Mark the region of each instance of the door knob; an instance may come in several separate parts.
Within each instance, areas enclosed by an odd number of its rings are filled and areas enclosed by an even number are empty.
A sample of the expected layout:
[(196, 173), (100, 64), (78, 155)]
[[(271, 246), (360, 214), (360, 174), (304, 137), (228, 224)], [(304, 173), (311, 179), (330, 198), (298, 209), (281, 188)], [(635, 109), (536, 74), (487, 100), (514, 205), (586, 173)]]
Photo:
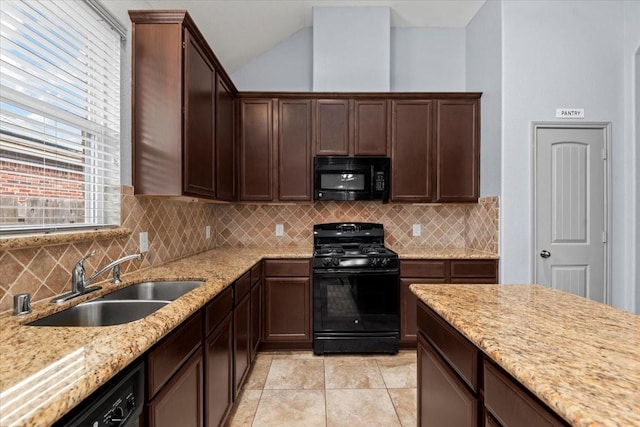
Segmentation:
[(552, 255), (551, 254), (550, 252), (546, 250), (542, 250), (540, 253), (540, 256), (543, 258), (548, 258)]

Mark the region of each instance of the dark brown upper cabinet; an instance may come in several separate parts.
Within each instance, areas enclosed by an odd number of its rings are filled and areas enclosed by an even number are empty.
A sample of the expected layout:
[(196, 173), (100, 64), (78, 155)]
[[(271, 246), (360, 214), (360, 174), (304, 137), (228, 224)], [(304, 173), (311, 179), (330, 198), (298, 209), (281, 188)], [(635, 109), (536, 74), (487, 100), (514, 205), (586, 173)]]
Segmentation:
[(278, 102), (278, 142), (277, 146), (278, 152), (278, 200), (283, 201), (311, 201), (312, 166), (312, 101), (295, 99), (291, 100), (281, 99)]
[(435, 192), (435, 202), (477, 202), (479, 194), (479, 168), (480, 164), (479, 155), (480, 148), (479, 144), (480, 122), (479, 99), (437, 99), (436, 117), (435, 166), (436, 171)]
[(316, 146), (315, 154), (319, 156), (347, 156), (349, 153), (350, 129), (349, 110), (349, 99), (318, 99), (316, 105), (316, 124), (315, 128)]
[(388, 156), (389, 152), (388, 123), (388, 100), (382, 99), (371, 100), (367, 99), (362, 100), (356, 99), (354, 102), (354, 125), (353, 154), (356, 156)]
[(315, 154), (319, 156), (389, 156), (388, 119), (388, 101), (384, 99), (352, 99), (318, 99), (316, 106), (316, 123), (315, 127), (316, 147)]
[(240, 174), (239, 178), (240, 186), (240, 197), (242, 201), (274, 201), (273, 177), (273, 99), (240, 99)]
[[(232, 97), (236, 95), (236, 90), (210, 48), (186, 11), (130, 11), (132, 26), (132, 117), (133, 181), (135, 194), (167, 196), (191, 196), (211, 199), (216, 197), (216, 133), (224, 135), (226, 129), (216, 130), (216, 116), (217, 80), (223, 80)], [(228, 189), (223, 187), (223, 194), (226, 200)], [(222, 155), (228, 155), (224, 148)], [(221, 114), (227, 114), (224, 109)]]
[(184, 74), (185, 78), (184, 95), (184, 108), (185, 112), (183, 150), (184, 171), (183, 184), (183, 194), (215, 198), (214, 163), (214, 111), (215, 69), (195, 39), (190, 34), (189, 29), (184, 29), (184, 38), (186, 49), (184, 59)]
[(217, 199), (227, 201), (235, 201), (237, 198), (236, 183), (235, 154), (235, 145), (234, 130), (235, 122), (234, 99), (233, 92), (222, 78), (218, 77), (216, 91), (216, 139), (216, 154), (215, 158), (216, 162), (216, 195)]
[(433, 148), (433, 115), (434, 109), (432, 100), (393, 100), (392, 104), (391, 139), (391, 200), (399, 202), (429, 202), (432, 197), (432, 170), (431, 163)]

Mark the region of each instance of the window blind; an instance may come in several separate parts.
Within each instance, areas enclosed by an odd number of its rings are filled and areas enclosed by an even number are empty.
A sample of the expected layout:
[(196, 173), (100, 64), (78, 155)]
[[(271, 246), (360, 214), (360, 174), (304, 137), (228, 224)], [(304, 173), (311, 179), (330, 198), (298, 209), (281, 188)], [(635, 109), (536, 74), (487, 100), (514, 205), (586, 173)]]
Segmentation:
[(0, 14), (0, 233), (47, 231), (71, 228), (100, 227), (119, 225), (120, 219), (120, 62), (122, 45), (120, 34), (88, 2), (52, 0), (2, 0)]

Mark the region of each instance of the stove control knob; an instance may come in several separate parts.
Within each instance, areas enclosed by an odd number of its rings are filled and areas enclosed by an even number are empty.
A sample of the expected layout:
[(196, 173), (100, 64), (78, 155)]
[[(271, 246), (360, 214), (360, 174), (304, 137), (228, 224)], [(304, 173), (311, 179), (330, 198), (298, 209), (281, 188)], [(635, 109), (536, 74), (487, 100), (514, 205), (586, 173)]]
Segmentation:
[(385, 258), (381, 258), (380, 261), (380, 265), (383, 266), (383, 267), (388, 265), (389, 261), (389, 259)]
[(322, 261), (322, 266), (325, 267), (330, 266), (332, 262), (333, 261), (329, 258), (324, 258)]
[(379, 263), (380, 259), (376, 258), (371, 258), (371, 261), (370, 262), (371, 266), (377, 266)]
[(332, 261), (332, 265), (337, 267), (338, 265), (339, 267), (340, 262), (339, 258), (333, 258)]

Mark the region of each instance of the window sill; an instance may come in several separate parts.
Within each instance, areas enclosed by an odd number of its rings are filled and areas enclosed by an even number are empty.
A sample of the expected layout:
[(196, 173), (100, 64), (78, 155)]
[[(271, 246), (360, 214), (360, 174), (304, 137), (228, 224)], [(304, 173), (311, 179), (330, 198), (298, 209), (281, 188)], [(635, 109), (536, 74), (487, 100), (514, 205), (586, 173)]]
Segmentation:
[(121, 227), (115, 228), (99, 230), (66, 232), (45, 234), (18, 235), (11, 237), (0, 237), (0, 251), (5, 251), (33, 247), (97, 240), (117, 239), (129, 236), (132, 232), (130, 229)]

